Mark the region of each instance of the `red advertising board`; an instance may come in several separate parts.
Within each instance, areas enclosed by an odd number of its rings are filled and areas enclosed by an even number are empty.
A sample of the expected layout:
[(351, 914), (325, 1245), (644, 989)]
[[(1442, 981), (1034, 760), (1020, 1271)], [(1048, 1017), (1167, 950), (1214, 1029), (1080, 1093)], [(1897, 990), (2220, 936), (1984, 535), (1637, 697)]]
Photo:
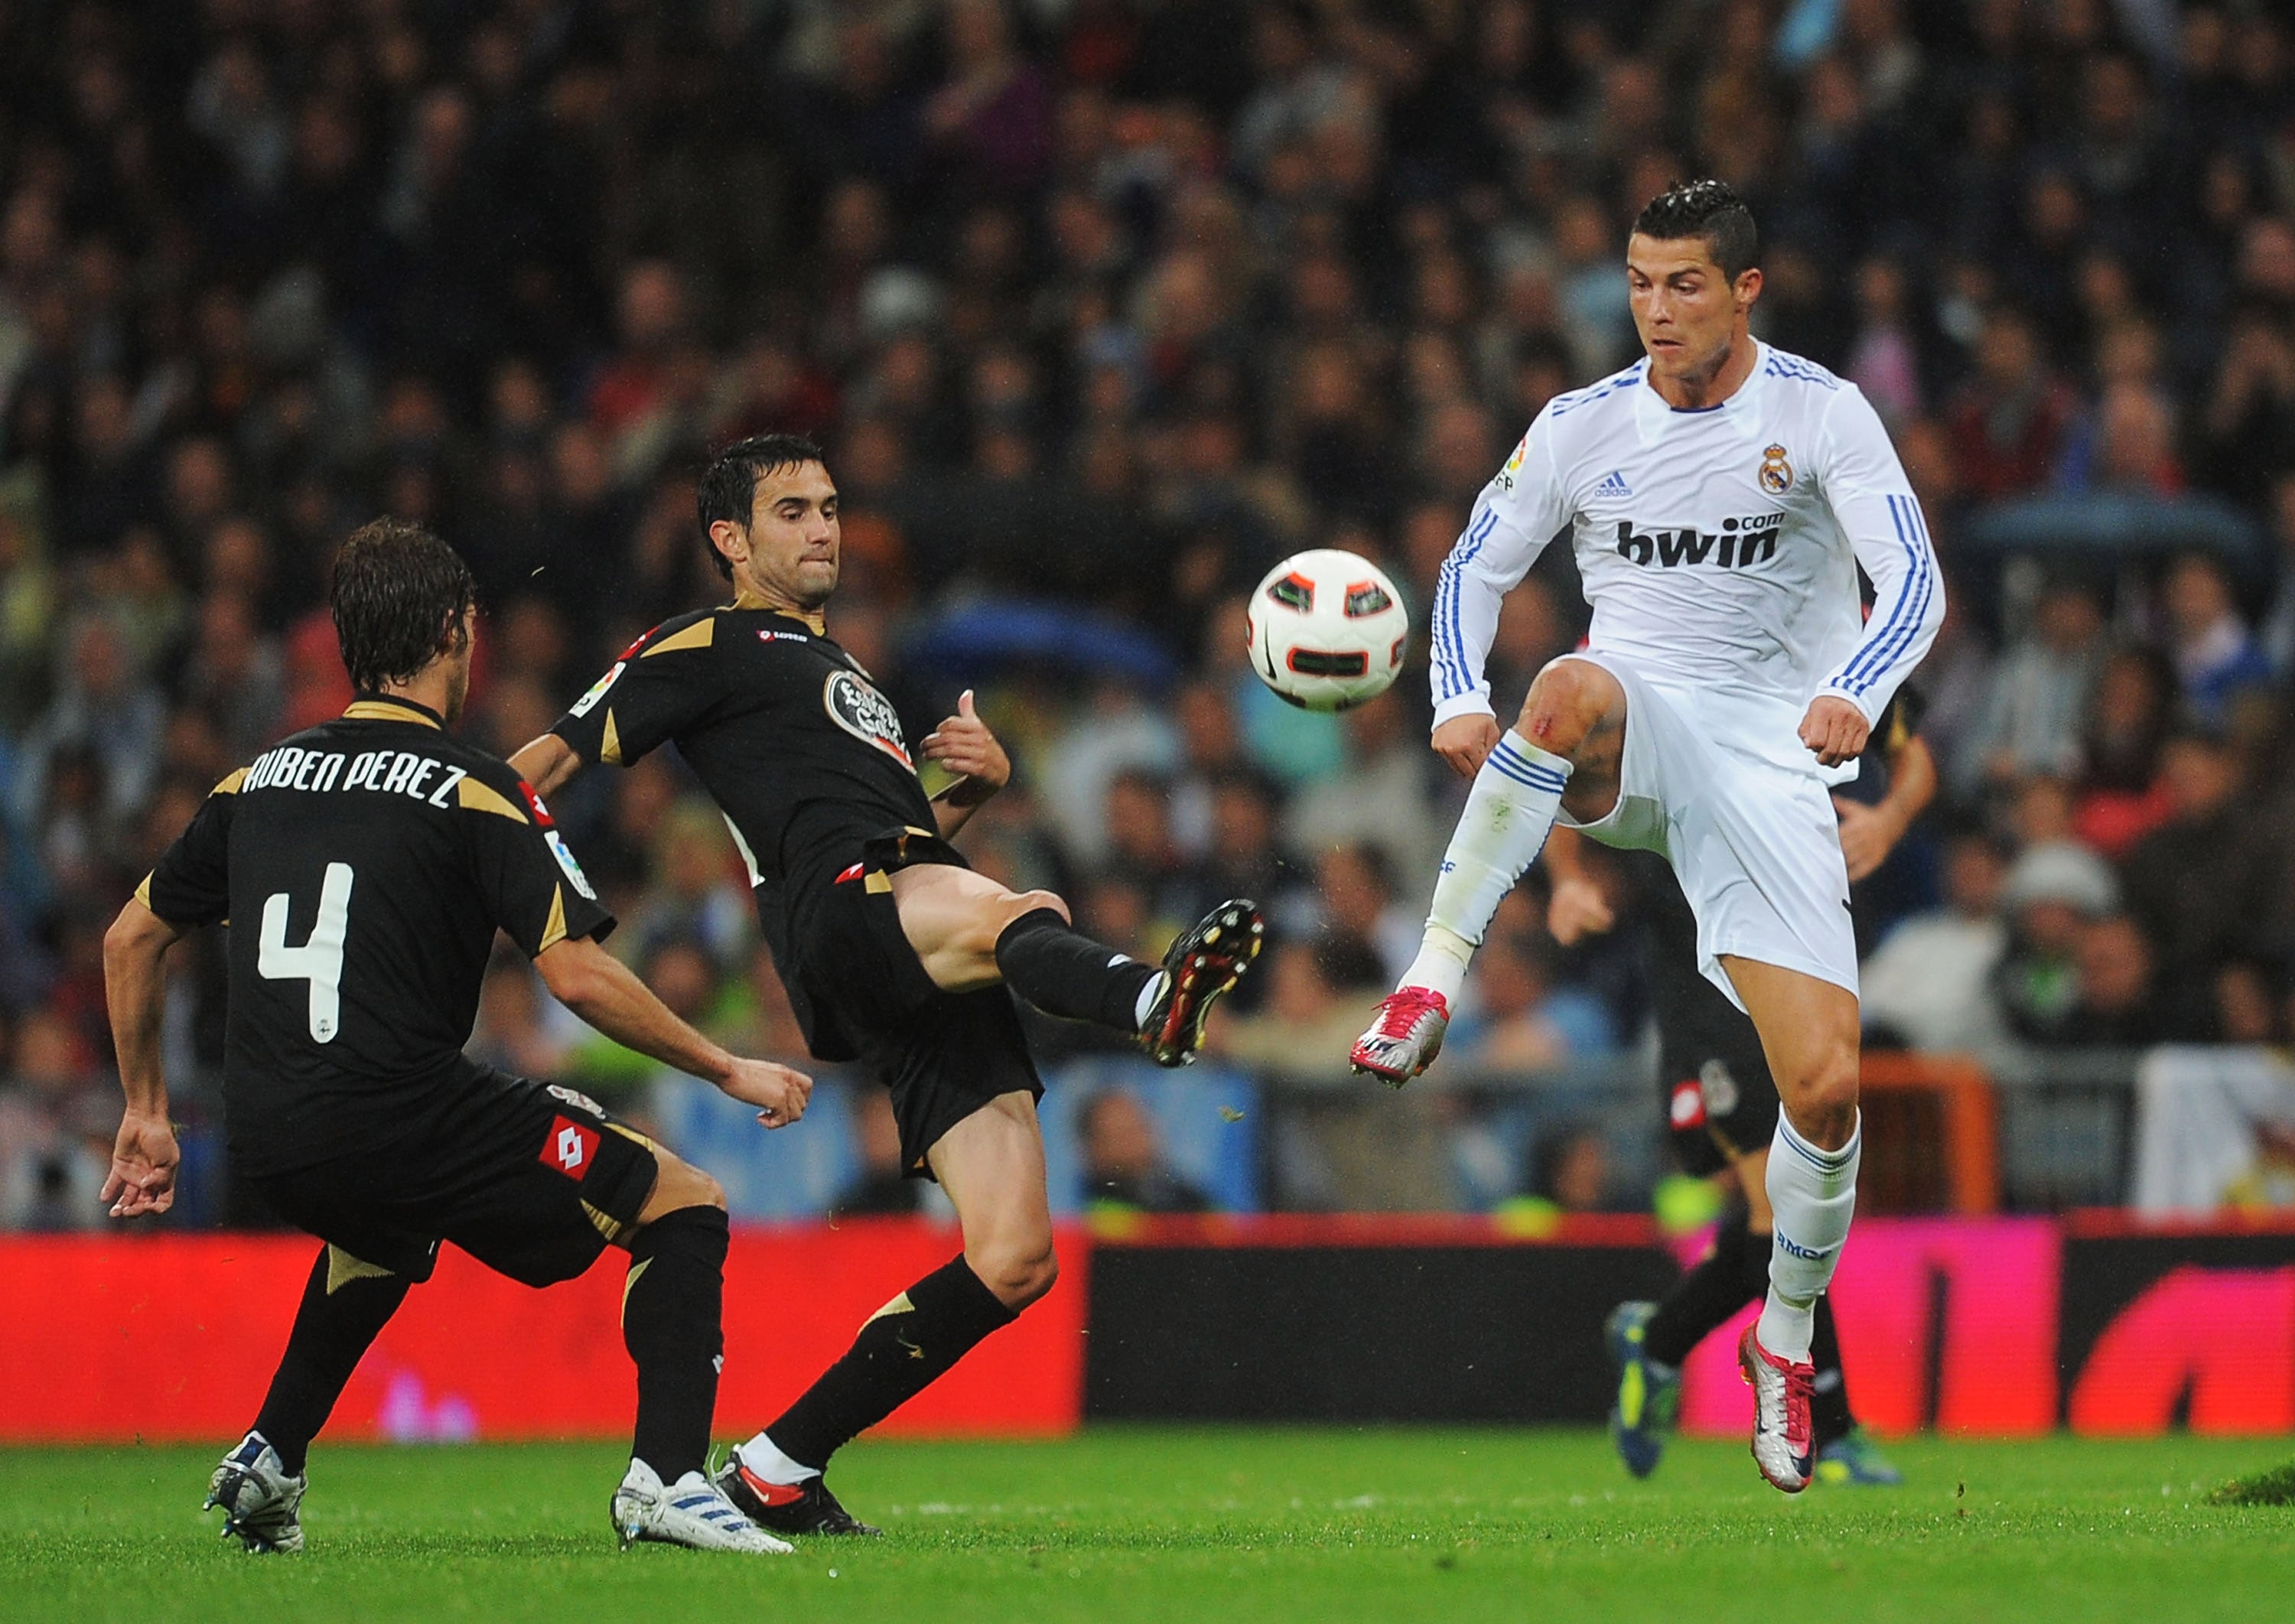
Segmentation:
[[(1046, 1436), (1094, 1417), (1156, 1420), (1597, 1422), (1610, 1400), (1599, 1321), (1615, 1300), (1661, 1292), (1676, 1265), (1642, 1220), (1574, 1221), (1533, 1239), (1468, 1218), (1286, 1218), (1144, 1222), (1098, 1235), (1062, 1232), (1060, 1285), (887, 1424), (891, 1432)], [(1869, 1219), (1857, 1225), (1834, 1288), (1850, 1383), (1860, 1417), (1885, 1432), (1938, 1427), (1979, 1433), (2295, 1431), (2295, 1227), (2231, 1225), (2161, 1232), (2105, 1213), (2056, 1219)], [(298, 1236), (106, 1236), (0, 1239), (0, 1441), (225, 1439), (248, 1424), (275, 1362), (316, 1247)], [(634, 1385), (617, 1326), (623, 1271), (609, 1256), (583, 1279), (537, 1293), (494, 1276), (450, 1249), (363, 1363), (330, 1430), (339, 1439), (613, 1437), (630, 1424)], [(953, 1231), (906, 1220), (737, 1232), (729, 1262), (720, 1432), (735, 1433), (770, 1418), (844, 1349), (862, 1319), (956, 1250)], [(1729, 1332), (1707, 1340), (1686, 1372), (1684, 1426), (1734, 1435), (1750, 1418)]]
[[(316, 1245), (296, 1236), (15, 1237), (0, 1247), (0, 1440), (211, 1440), (235, 1435), (250, 1422), (283, 1344)], [(635, 1388), (618, 1321), (624, 1272), (610, 1253), (581, 1279), (538, 1292), (513, 1284), (448, 1247), (432, 1280), (416, 1290), (362, 1364), (330, 1425), (330, 1436), (348, 1439), (608, 1437), (629, 1427)], [(768, 1421), (848, 1344), (853, 1330), (881, 1304), (955, 1253), (953, 1231), (894, 1220), (736, 1234), (726, 1269), (726, 1361), (717, 1414), (724, 1432)], [(1060, 1236), (1063, 1278), (1048, 1297), (893, 1417), (888, 1432), (1029, 1436), (1066, 1432), (1079, 1419), (1089, 1251), (1074, 1233)]]

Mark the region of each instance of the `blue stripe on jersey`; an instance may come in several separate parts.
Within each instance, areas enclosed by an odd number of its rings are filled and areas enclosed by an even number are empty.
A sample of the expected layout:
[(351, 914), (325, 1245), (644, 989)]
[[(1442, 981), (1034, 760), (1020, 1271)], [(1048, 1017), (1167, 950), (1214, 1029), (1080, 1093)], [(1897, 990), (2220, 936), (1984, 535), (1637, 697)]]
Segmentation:
[(1442, 690), (1437, 699), (1446, 700), (1468, 691), (1474, 686), (1467, 672), (1462, 636), (1459, 631), (1459, 578), (1463, 565), (1477, 554), (1498, 518), (1492, 509), (1469, 529), (1439, 571), (1431, 644)]
[(1908, 521), (1914, 527), (1919, 545), (1923, 573), (1920, 601), (1891, 658), (1891, 664), (1907, 649), (1917, 636), (1938, 589), (1938, 563), (1924, 517), (1915, 498), (1908, 496), (1905, 498)]
[(1915, 498), (1907, 495), (1898, 499), (1902, 504), (1904, 521), (1910, 531), (1919, 570), (1917, 583), (1907, 583), (1904, 596), (1909, 600), (1917, 588), (1918, 599), (1895, 638), (1883, 650), (1883, 657), (1861, 678), (1866, 689), (1880, 679), (1912, 643), (1918, 633), (1936, 589), (1936, 563), (1925, 521)]
[(1881, 648), (1894, 633), (1915, 593), (1918, 583), (1918, 553), (1907, 532), (1899, 496), (1891, 494), (1885, 497), (1900, 546), (1906, 550), (1910, 567), (1897, 602), (1891, 608), (1890, 616), (1878, 634), (1864, 643), (1843, 671), (1841, 681), (1843, 687), (1850, 686)]
[(1863, 694), (1888, 670), (1897, 655), (1908, 644), (1922, 623), (1933, 589), (1933, 560), (1916, 502), (1909, 496), (1890, 495), (1887, 499), (1900, 543), (1907, 552), (1910, 570), (1881, 633), (1861, 649), (1843, 673), (1840, 685), (1852, 693)]
[(1888, 618), (1877, 634), (1866, 641), (1843, 673), (1842, 686), (1852, 693), (1863, 694), (1887, 667), (1909, 621), (1916, 628), (1921, 609), (1924, 567), (1918, 539), (1906, 511), (1906, 498), (1892, 494), (1886, 499), (1900, 544), (1906, 551), (1910, 567)]

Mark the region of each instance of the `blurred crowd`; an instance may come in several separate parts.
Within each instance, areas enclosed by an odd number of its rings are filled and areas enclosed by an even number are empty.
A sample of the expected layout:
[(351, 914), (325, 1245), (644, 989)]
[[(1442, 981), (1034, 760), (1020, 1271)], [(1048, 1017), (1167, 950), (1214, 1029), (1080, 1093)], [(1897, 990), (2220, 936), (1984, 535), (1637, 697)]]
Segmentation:
[[(2265, 0), (0, 0), (0, 1228), (90, 1226), (112, 1126), (100, 935), (134, 884), (225, 771), (348, 699), (323, 598), (332, 547), (377, 511), (423, 520), (462, 550), (484, 583), (486, 623), (466, 732), (503, 752), (543, 730), (635, 632), (714, 597), (690, 481), (708, 446), (769, 428), (821, 437), (845, 495), (845, 574), (831, 626), (924, 730), (972, 686), (1020, 768), (966, 840), (984, 870), (1063, 891), (1088, 929), (1143, 953), (1221, 894), (1264, 900), (1278, 943), (1219, 1040), (1221, 1078), (1167, 1088), (1074, 1031), (1043, 1028), (1058, 1187), (1068, 1207), (1619, 1205), (1647, 1192), (1607, 1106), (1533, 1110), (1516, 1085), (1646, 1051), (1635, 871), (1613, 864), (1621, 928), (1565, 951), (1546, 934), (1536, 881), (1508, 903), (1442, 1062), (1459, 1084), (1390, 1098), (1344, 1078), (1346, 1043), (1409, 951), (1461, 791), (1426, 752), (1423, 650), (1392, 696), (1340, 718), (1282, 706), (1243, 664), (1242, 598), (1273, 560), (1311, 544), (1379, 559), (1421, 605), (1475, 494), (1540, 406), (1636, 355), (1620, 266), (1626, 223), (1670, 181), (1712, 173), (1748, 196), (1765, 233), (1758, 333), (1856, 379), (1893, 430), (1951, 576), (1953, 619), (1918, 682), (1945, 791), (1858, 902), (1873, 1040), (1932, 1049), (2237, 1044), (2266, 1067), (2244, 1179), (2284, 1192), (2295, 1161), (2295, 1086), (2275, 1051), (2295, 1035), (2295, 775), (2285, 764), (2295, 643), (2295, 24)], [(587, 774), (558, 810), (623, 925), (614, 941), (674, 1007), (763, 1053), (796, 1048), (722, 824), (667, 751), (627, 772)], [(834, 1076), (788, 1150), (580, 1029), (509, 959), (490, 977), (476, 1049), (494, 1063), (579, 1081), (723, 1162), (744, 1212), (904, 1211), (878, 1090)], [(248, 1220), (214, 1144), (221, 964), (213, 941), (177, 950), (165, 1042), (187, 1138), (186, 1220)], [(1502, 709), (1583, 627), (1572, 565), (1557, 549), (1509, 600), (1491, 665)], [(1638, 1089), (1623, 1118), (1654, 1147), (1654, 1096)]]

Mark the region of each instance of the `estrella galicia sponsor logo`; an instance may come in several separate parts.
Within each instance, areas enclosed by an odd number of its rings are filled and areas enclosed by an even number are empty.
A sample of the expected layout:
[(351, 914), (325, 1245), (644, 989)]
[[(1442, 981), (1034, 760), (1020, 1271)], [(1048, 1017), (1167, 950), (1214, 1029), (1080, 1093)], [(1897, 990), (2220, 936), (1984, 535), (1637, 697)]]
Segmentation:
[(1785, 515), (1765, 514), (1742, 519), (1724, 519), (1719, 534), (1702, 533), (1694, 526), (1641, 530), (1630, 519), (1618, 521), (1615, 548), (1619, 555), (1635, 565), (1662, 567), (1710, 566), (1724, 569), (1750, 567), (1774, 559)]
[(1778, 1248), (1793, 1257), (1811, 1261), (1821, 1261), (1830, 1255), (1832, 1249), (1812, 1249), (1794, 1241), (1781, 1230), (1773, 1230), (1774, 1237)]
[(829, 673), (824, 686), (823, 701), (826, 713), (839, 727), (894, 756), (904, 766), (913, 767), (896, 712), (889, 700), (852, 672), (839, 668)]

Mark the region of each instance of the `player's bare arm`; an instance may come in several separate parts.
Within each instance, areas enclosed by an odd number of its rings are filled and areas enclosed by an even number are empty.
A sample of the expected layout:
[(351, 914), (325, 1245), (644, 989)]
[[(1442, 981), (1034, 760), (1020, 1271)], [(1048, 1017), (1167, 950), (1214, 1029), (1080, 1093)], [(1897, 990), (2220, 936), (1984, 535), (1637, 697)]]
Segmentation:
[(104, 936), (105, 991), (127, 1106), (101, 1196), (117, 1219), (166, 1212), (171, 1207), (180, 1153), (167, 1115), (167, 1093), (160, 1063), (159, 1036), (164, 993), (164, 954), (181, 934), (137, 898), (131, 898)]
[(802, 1118), (813, 1087), (805, 1074), (772, 1062), (736, 1057), (706, 1037), (666, 1008), (634, 974), (592, 940), (568, 938), (546, 948), (534, 961), (553, 996), (592, 1026), (628, 1048), (712, 1083), (731, 1097), (759, 1108), (759, 1120), (769, 1128), (780, 1128)]
[(567, 741), (553, 733), (544, 733), (525, 745), (509, 758), (510, 766), (544, 799), (554, 796), (584, 764), (580, 755)]
[(976, 713), (973, 690), (967, 690), (960, 696), (957, 714), (946, 719), (921, 741), (922, 755), (958, 776), (932, 798), (938, 831), (943, 838), (953, 838), (977, 808), (1009, 783), (1011, 766), (1008, 754)]
[(1866, 804), (1836, 795), (1834, 798), (1840, 819), (1840, 835), (1850, 881), (1859, 882), (1877, 869), (1933, 798), (1938, 783), (1933, 757), (1924, 741), (1915, 736), (1889, 755), (1891, 783), (1889, 793), (1877, 804)]
[(1559, 944), (1568, 947), (1587, 935), (1606, 933), (1616, 922), (1608, 894), (1584, 863), (1580, 835), (1564, 827), (1558, 827), (1552, 833), (1542, 855), (1551, 881), (1547, 928)]

